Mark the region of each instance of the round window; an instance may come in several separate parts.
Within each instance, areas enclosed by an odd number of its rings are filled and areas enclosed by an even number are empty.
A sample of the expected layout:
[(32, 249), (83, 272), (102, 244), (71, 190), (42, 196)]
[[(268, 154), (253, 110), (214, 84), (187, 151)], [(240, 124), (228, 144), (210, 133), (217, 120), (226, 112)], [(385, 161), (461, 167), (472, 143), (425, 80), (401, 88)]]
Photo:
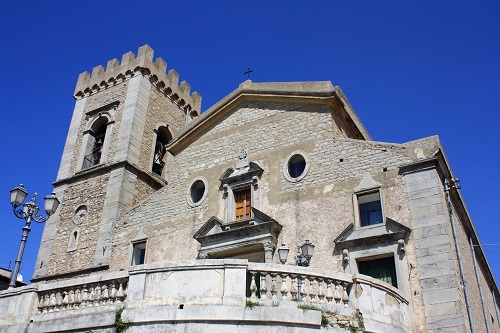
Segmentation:
[(309, 168), (308, 157), (304, 152), (300, 151), (295, 151), (288, 156), (285, 163), (283, 165), (283, 171), (285, 178), (289, 181), (293, 182), (297, 182), (304, 178), (307, 173)]
[(291, 178), (298, 178), (304, 173), (306, 165), (306, 162), (303, 156), (299, 154), (296, 154), (289, 160), (288, 165), (288, 172)]
[(190, 187), (188, 188), (187, 199), (189, 205), (193, 207), (201, 204), (205, 198), (207, 194), (206, 187), (207, 189), (206, 183), (206, 179), (202, 177), (196, 177), (191, 183)]
[(205, 184), (200, 180), (196, 180), (191, 187), (191, 199), (193, 203), (198, 203), (203, 197), (203, 195), (205, 191)]

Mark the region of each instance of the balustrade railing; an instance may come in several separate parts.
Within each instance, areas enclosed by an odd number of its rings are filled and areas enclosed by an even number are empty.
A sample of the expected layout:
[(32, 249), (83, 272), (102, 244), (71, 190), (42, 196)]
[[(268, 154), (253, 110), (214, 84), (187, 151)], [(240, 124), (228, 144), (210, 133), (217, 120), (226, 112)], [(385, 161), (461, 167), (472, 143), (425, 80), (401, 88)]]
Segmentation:
[(352, 278), (345, 274), (334, 274), (326, 272), (322, 270), (317, 270), (306, 267), (299, 267), (288, 265), (260, 264), (256, 263), (249, 263), (248, 269), (250, 281), (249, 288), (250, 298), (255, 300), (259, 298), (279, 301), (285, 299), (298, 301), (307, 303), (330, 304), (342, 305), (347, 308), (349, 301), (349, 291), (352, 284)]
[(48, 313), (69, 310), (73, 310), (90, 307), (97, 307), (107, 305), (120, 304), (126, 299), (128, 282), (128, 278), (120, 278), (111, 280), (95, 282), (40, 291), (38, 291), (38, 313)]

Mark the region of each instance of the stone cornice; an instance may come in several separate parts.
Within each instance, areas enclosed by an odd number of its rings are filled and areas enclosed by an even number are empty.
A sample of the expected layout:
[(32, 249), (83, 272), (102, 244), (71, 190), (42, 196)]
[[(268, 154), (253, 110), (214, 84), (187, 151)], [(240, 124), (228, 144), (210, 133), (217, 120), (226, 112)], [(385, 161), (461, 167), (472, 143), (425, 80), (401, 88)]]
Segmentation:
[(110, 164), (96, 165), (92, 167), (82, 170), (74, 174), (73, 176), (55, 181), (52, 186), (56, 187), (76, 182), (88, 177), (90, 175), (96, 173), (104, 174), (114, 169), (123, 168), (144, 176), (149, 180), (156, 183), (162, 187), (167, 185), (167, 181), (164, 179), (151, 172), (147, 172), (141, 169), (137, 166), (126, 161), (121, 161)]
[(63, 279), (72, 278), (84, 274), (96, 273), (95, 272), (109, 269), (109, 265), (105, 265), (95, 266), (83, 268), (82, 269), (74, 270), (63, 272), (52, 274), (41, 276), (35, 276), (30, 279), (33, 283), (42, 281), (58, 279)]
[(75, 89), (74, 96), (77, 100), (86, 97), (115, 85), (119, 84), (137, 75), (142, 75), (148, 79), (155, 87), (163, 93), (181, 108), (194, 115), (199, 115), (201, 107), (201, 95), (196, 92), (190, 93), (191, 87), (186, 81), (182, 81), (179, 85), (179, 75), (175, 70), (171, 70), (166, 74), (167, 64), (162, 58), (158, 58), (153, 63), (154, 50), (147, 45), (143, 45), (138, 51), (137, 58), (132, 51), (124, 54), (120, 63), (116, 58), (108, 61), (106, 69), (100, 65), (94, 68), (91, 74), (84, 72), (80, 74)]

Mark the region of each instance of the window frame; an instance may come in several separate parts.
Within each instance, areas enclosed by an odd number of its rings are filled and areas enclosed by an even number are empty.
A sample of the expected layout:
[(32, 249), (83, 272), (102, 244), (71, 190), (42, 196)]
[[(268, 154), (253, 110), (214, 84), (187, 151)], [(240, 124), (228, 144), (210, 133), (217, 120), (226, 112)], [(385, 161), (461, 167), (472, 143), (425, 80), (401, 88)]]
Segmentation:
[[(114, 123), (111, 116), (108, 112), (100, 112), (97, 116), (93, 117), (83, 135), (82, 143), (78, 163), (78, 171), (86, 170), (106, 163), (109, 146), (112, 134), (112, 131)], [(85, 158), (93, 153), (96, 137), (98, 137), (103, 135), (103, 142), (101, 146), (101, 150), (99, 160), (97, 163), (87, 166), (85, 164)], [(106, 126), (103, 134), (97, 134), (98, 129), (102, 126)]]
[[(310, 166), (310, 161), (308, 156), (304, 151), (300, 150), (296, 150), (289, 154), (285, 159), (282, 165), (282, 171), (284, 176), (287, 181), (295, 183), (301, 181), (308, 173)], [(296, 155), (298, 155), (302, 156), (305, 162), (305, 166), (303, 172), (297, 177), (292, 177), (289, 173), (289, 165), (291, 161)]]
[[(141, 265), (146, 263), (147, 253), (147, 239), (141, 239), (143, 240), (132, 241), (131, 244), (131, 251), (130, 266), (132, 266)], [(144, 255), (143, 262), (141, 263), (137, 263), (135, 262), (136, 254), (136, 250), (141, 249), (142, 251), (142, 247), (143, 245)]]
[[(376, 187), (378, 188), (373, 188), (367, 189), (360, 191), (356, 191), (353, 195), (353, 203), (354, 213), (355, 225), (357, 229), (364, 228), (369, 228), (382, 225), (385, 225), (386, 221), (385, 207), (384, 200), (383, 192), (381, 187)], [(366, 195), (372, 194), (377, 193), (379, 194), (382, 218), (382, 222), (380, 223), (366, 225), (362, 225), (361, 216), (361, 212), (360, 208), (359, 197)]]
[[(246, 186), (233, 190), (233, 194), (235, 209), (234, 208), (235, 221), (241, 221), (252, 218), (252, 203), (253, 205), (252, 196), (252, 191), (251, 186)], [(244, 197), (241, 201), (243, 205), (241, 208), (243, 216), (238, 214), (239, 204), (238, 206), (239, 200), (237, 197), (240, 193), (244, 193)], [(249, 200), (249, 205), (248, 203)]]
[(253, 216), (252, 207), (259, 208), (257, 202), (257, 177), (255, 176), (245, 180), (224, 185), (225, 199), (226, 199), (225, 208), (225, 222), (232, 222), (236, 221), (236, 202), (235, 193), (245, 190), (250, 189), (250, 216), (244, 219), (237, 221), (242, 221), (247, 219), (251, 219)]
[[(76, 227), (72, 229), (69, 235), (68, 243), (67, 252), (72, 252), (77, 250), (80, 236), (81, 234), (81, 229), (78, 227)], [(76, 237), (74, 237), (74, 236), (76, 232)]]
[[(186, 199), (189, 206), (194, 208), (200, 206), (205, 200), (208, 194), (208, 182), (206, 178), (201, 176), (200, 176), (193, 178), (189, 184), (186, 194)], [(191, 193), (194, 185), (197, 181), (202, 181), (204, 184), (204, 188), (205, 186), (204, 192), (200, 200), (196, 202), (193, 202)]]
[[(395, 258), (393, 253), (388, 253), (386, 254), (380, 255), (372, 257), (360, 257), (356, 259), (357, 270), (359, 274), (363, 274), (364, 275), (369, 276), (379, 281), (390, 284), (391, 285), (398, 290), (399, 286), (398, 275), (398, 270), (396, 266), (396, 258)], [(370, 262), (372, 263), (383, 260), (388, 259), (388, 258), (392, 259), (392, 264), (391, 268), (393, 269), (391, 278), (393, 276), (395, 280), (391, 283), (382, 280), (376, 277), (361, 272), (360, 265), (361, 263), (365, 263)]]
[[(149, 171), (161, 177), (166, 178), (169, 161), (171, 160), (170, 154), (171, 155), (165, 147), (169, 145), (173, 141), (173, 136), (168, 125), (164, 123), (158, 123), (155, 128), (152, 142), (150, 158), (150, 164)], [(156, 147), (159, 140), (164, 146), (165, 151), (163, 156), (161, 160), (163, 163), (160, 174), (153, 171), (155, 162), (156, 154)], [(165, 143), (158, 139), (161, 137), (165, 137)]]

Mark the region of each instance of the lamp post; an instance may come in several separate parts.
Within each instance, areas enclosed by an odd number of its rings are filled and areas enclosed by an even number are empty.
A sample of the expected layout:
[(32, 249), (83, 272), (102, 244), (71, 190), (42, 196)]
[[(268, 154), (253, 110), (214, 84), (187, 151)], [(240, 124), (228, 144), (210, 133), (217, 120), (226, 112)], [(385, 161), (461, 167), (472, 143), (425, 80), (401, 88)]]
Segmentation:
[[(24, 226), (20, 245), (18, 253), (12, 273), (9, 285), (9, 289), (16, 288), (16, 282), (29, 232), (31, 231), (30, 226), (32, 221), (43, 223), (56, 211), (59, 204), (60, 203), (54, 193), (47, 195), (44, 199), (44, 206), (47, 216), (37, 215), (40, 207), (36, 204), (37, 194), (36, 192), (33, 197), (29, 202), (23, 203), (28, 194), (23, 185), (22, 184), (10, 191), (10, 200), (14, 213), (17, 217), (26, 221), (26, 225)], [(22, 204), (23, 204), (23, 209), (16, 209)]]
[[(302, 244), (297, 245), (297, 254), (295, 258), (295, 262), (296, 266), (308, 267), (311, 259), (314, 253), (315, 246), (308, 240), (306, 240)], [(290, 250), (285, 244), (281, 244), (283, 245), (278, 249), (278, 253), (279, 259), (282, 264), (285, 264)], [(300, 278), (298, 284), (298, 292), (299, 302), (301, 299), (300, 293), (302, 285)]]
[[(306, 240), (302, 244), (297, 245), (297, 254), (295, 258), (295, 264), (298, 266), (308, 267), (311, 259), (314, 253), (315, 246), (308, 240)], [(285, 244), (282, 244), (280, 248), (278, 249), (278, 253), (279, 259), (282, 264), (285, 264), (290, 250)]]

